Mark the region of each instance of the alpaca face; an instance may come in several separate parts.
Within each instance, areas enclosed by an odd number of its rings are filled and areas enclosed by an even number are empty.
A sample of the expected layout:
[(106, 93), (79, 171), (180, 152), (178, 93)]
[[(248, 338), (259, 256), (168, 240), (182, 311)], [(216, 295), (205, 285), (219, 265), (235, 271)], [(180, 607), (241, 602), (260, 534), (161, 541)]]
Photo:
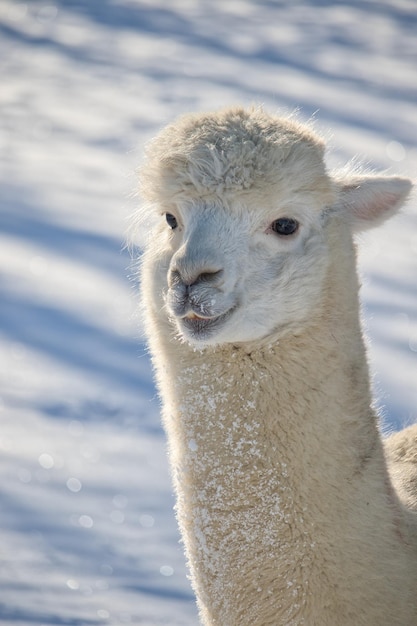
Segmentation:
[(341, 262), (335, 233), (339, 227), (344, 229), (343, 237), (353, 229), (362, 229), (384, 220), (396, 211), (410, 191), (410, 181), (400, 178), (342, 174), (331, 180), (323, 163), (324, 142), (308, 128), (288, 119), (271, 116), (262, 111), (233, 108), (222, 112), (186, 116), (164, 130), (150, 145), (141, 178), (146, 208), (156, 221), (143, 264), (144, 295), (151, 303), (160, 328), (196, 346), (249, 342), (300, 330), (305, 327), (320, 304), (327, 270)]
[(154, 270), (159, 275), (157, 280), (163, 300), (161, 311), (167, 317), (181, 339), (197, 346), (247, 342), (299, 328), (307, 321), (319, 301), (327, 264), (327, 251), (325, 235), (326, 214), (299, 206), (275, 209), (274, 202), (264, 208), (245, 206), (240, 202), (224, 203), (212, 200), (180, 204), (161, 215), (160, 231), (161, 255), (155, 257)]

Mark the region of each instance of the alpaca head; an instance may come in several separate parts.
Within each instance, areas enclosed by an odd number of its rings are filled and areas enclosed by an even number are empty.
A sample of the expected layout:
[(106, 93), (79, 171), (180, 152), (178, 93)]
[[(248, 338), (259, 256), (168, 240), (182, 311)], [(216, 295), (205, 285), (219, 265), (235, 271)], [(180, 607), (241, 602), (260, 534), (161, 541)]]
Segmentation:
[(325, 169), (323, 141), (308, 128), (294, 121), (268, 115), (261, 110), (229, 109), (218, 113), (186, 116), (164, 130), (149, 147), (147, 161), (142, 171), (142, 183), (147, 212), (153, 215), (154, 226), (145, 256), (144, 273), (150, 275), (157, 314), (176, 336), (196, 346), (249, 342), (302, 327), (319, 304), (323, 283), (330, 264), (329, 235), (331, 223), (349, 232), (354, 228), (363, 228), (388, 217), (402, 204), (412, 185), (408, 180), (397, 177), (354, 175), (331, 177)]

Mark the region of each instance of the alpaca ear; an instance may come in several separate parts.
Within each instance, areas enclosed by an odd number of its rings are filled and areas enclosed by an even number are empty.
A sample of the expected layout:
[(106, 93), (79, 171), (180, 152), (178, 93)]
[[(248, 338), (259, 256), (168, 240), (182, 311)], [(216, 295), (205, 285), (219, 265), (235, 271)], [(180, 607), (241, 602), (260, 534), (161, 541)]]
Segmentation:
[(397, 176), (369, 175), (355, 175), (350, 178), (336, 181), (339, 188), (339, 206), (350, 214), (351, 223), (354, 230), (363, 230), (376, 226), (392, 216), (404, 203), (412, 188), (412, 183), (409, 179)]

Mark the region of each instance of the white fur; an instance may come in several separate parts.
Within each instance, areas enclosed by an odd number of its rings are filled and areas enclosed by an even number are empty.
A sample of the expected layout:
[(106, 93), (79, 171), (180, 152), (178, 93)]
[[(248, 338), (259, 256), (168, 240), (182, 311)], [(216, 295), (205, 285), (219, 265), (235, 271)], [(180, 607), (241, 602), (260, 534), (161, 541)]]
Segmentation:
[[(415, 626), (417, 622), (417, 521), (411, 508), (416, 508), (416, 431), (388, 447), (403, 505), (391, 484), (370, 396), (366, 358), (359, 322), (358, 293), (352, 230), (372, 225), (390, 216), (406, 198), (411, 186), (406, 178), (363, 175), (329, 175), (323, 162), (324, 143), (310, 129), (292, 120), (273, 117), (256, 108), (248, 111), (237, 108), (210, 114), (186, 116), (162, 132), (150, 146), (141, 176), (146, 215), (155, 223), (143, 258), (142, 279), (147, 331), (161, 397), (177, 500), (177, 512), (202, 621), (207, 626)], [(299, 230), (290, 236), (276, 235), (271, 225), (284, 216), (298, 221)], [(171, 231), (164, 214), (175, 216), (178, 226)]]

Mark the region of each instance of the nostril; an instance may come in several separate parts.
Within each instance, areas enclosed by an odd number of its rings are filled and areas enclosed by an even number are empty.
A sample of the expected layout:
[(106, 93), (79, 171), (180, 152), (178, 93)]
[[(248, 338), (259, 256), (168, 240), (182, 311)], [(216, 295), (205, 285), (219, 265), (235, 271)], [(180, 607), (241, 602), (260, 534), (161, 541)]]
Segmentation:
[(221, 278), (223, 274), (223, 270), (215, 270), (213, 271), (209, 271), (203, 272), (200, 274), (195, 282), (212, 282)]
[(223, 275), (223, 269), (205, 269), (201, 272), (187, 268), (173, 268), (169, 273), (169, 286), (174, 287), (180, 285), (190, 287), (202, 283), (209, 283), (218, 282)]

